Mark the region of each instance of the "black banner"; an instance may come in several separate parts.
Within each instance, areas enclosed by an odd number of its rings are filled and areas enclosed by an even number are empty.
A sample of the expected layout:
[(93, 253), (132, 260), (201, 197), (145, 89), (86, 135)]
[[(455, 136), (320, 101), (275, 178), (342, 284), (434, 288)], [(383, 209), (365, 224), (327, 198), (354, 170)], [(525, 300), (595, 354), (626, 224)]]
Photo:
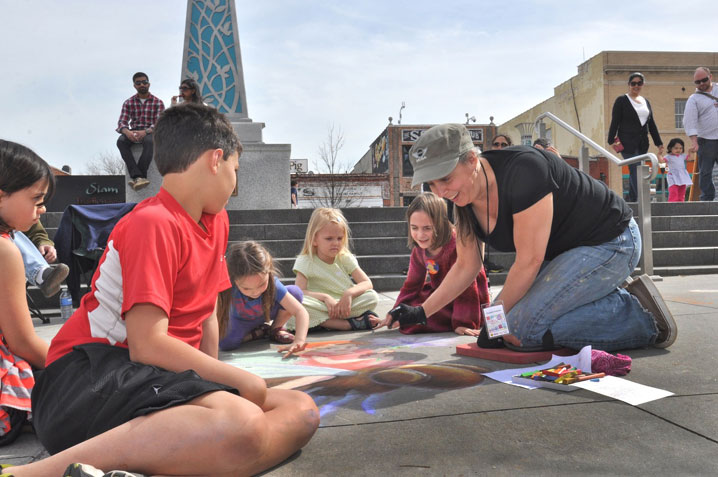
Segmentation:
[(54, 195), (47, 204), (47, 212), (62, 212), (69, 205), (74, 204), (78, 205), (97, 204), (122, 203), (126, 201), (126, 189), (125, 176), (113, 175), (78, 175), (74, 176), (56, 176), (56, 185)]

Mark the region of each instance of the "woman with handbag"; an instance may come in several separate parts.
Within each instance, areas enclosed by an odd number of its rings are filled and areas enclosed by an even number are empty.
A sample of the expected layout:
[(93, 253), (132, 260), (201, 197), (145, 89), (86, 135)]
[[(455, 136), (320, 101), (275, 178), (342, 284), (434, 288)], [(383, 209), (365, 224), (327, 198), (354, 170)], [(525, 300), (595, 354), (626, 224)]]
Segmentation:
[[(640, 95), (645, 79), (639, 71), (630, 75), (628, 81), (629, 88), (627, 93), (616, 98), (612, 112), (612, 117), (607, 140), (616, 152), (621, 152), (624, 159), (630, 158), (647, 152), (649, 144), (648, 139), (649, 131), (654, 143), (659, 148), (659, 154), (663, 154), (663, 144), (654, 120), (651, 106), (649, 101)], [(630, 176), (628, 202), (635, 202), (637, 198), (637, 163), (629, 165)]]

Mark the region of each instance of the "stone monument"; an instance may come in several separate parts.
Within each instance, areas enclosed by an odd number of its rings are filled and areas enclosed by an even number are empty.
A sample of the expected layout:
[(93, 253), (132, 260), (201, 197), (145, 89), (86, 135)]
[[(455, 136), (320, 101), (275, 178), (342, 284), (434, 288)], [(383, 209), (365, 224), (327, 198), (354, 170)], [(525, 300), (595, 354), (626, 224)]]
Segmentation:
[[(192, 78), (198, 82), (204, 102), (225, 114), (232, 123), (243, 145), (243, 152), (240, 158), (237, 195), (231, 196), (227, 209), (281, 209), (290, 207), (290, 158), (291, 146), (287, 144), (265, 144), (262, 139), (262, 130), (266, 124), (259, 122), (253, 122), (248, 115), (238, 30), (235, 0), (188, 0), (181, 79)], [(127, 201), (138, 201), (159, 191), (160, 178), (153, 161), (148, 176), (152, 184), (139, 192), (128, 188)]]

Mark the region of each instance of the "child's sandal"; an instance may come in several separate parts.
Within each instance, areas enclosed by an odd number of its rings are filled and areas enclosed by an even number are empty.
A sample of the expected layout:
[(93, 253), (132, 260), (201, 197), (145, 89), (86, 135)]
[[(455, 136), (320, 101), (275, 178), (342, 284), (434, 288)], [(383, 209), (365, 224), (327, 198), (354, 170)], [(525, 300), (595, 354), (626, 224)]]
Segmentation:
[(269, 337), (269, 325), (265, 323), (253, 329), (248, 333), (249, 337), (247, 341), (252, 341)]
[(378, 315), (372, 311), (365, 311), (361, 316), (354, 318), (349, 318), (348, 321), (353, 331), (366, 330), (373, 330), (373, 325), (371, 324), (370, 317), (373, 316), (378, 318)]
[(270, 331), (270, 336), (271, 340), (277, 343), (282, 344), (291, 344), (294, 340), (294, 335), (283, 328), (272, 328)]

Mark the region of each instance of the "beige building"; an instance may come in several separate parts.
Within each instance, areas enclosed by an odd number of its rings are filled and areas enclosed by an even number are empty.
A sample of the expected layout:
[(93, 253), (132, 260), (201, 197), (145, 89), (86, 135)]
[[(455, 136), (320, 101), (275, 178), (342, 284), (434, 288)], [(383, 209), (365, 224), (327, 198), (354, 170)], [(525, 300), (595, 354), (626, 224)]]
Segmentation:
[[(525, 143), (531, 144), (538, 134), (533, 128), (534, 121), (542, 112), (550, 112), (607, 149), (607, 137), (614, 101), (620, 95), (628, 92), (628, 76), (633, 72), (639, 71), (647, 78), (641, 94), (651, 102), (655, 120), (664, 145), (675, 136), (687, 140), (682, 125), (682, 116), (686, 100), (695, 89), (692, 79), (695, 68), (706, 65), (713, 72), (718, 71), (718, 52), (660, 52), (604, 51), (579, 65), (577, 74), (554, 88), (554, 96), (500, 125), (497, 134), (506, 134), (510, 136), (514, 144)], [(582, 143), (562, 128), (546, 120), (547, 135), (561, 153), (577, 157)], [(611, 162), (607, 181), (613, 190), (620, 192), (622, 181), (622, 171)], [(649, 136), (650, 152), (657, 152)], [(599, 153), (589, 148), (589, 155), (594, 158)]]

